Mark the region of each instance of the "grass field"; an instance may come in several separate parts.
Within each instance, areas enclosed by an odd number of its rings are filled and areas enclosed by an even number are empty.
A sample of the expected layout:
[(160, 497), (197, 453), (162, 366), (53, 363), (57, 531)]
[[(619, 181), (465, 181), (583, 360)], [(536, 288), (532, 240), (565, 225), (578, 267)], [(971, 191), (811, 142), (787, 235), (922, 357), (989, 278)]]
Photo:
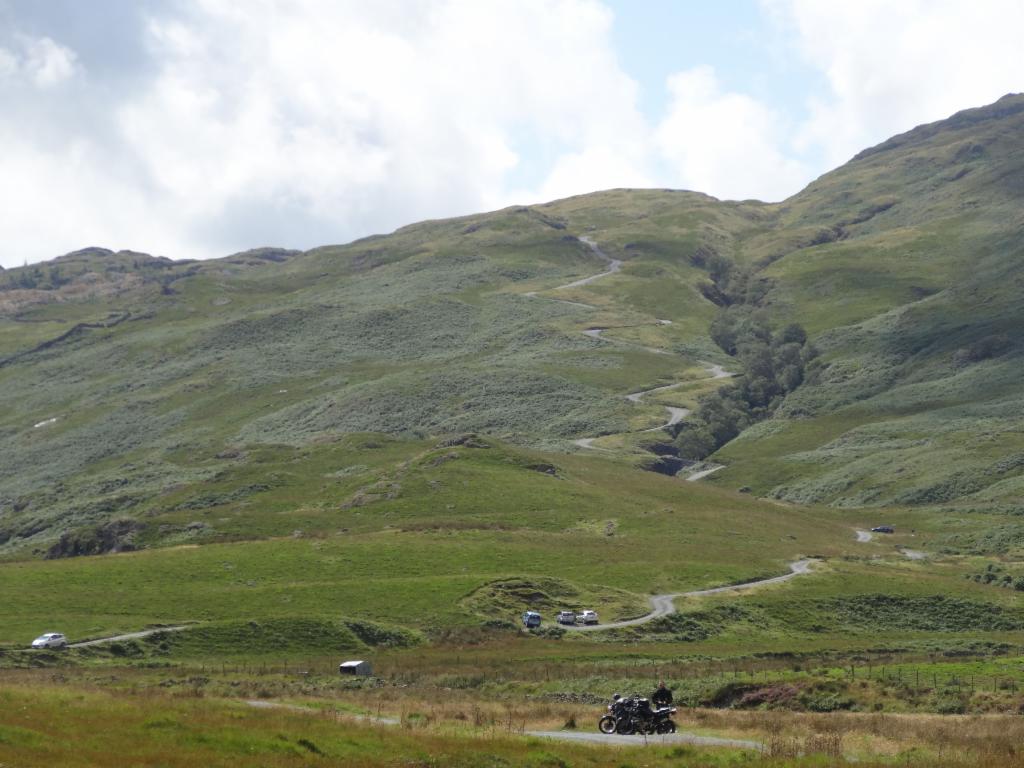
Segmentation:
[[(275, 538), (229, 544), (182, 545), (98, 558), (12, 562), (4, 565), (0, 596), (18, 620), (5, 624), (3, 642), (18, 642), (19, 633), (32, 634), (41, 623), (58, 622), (70, 633), (90, 635), (159, 623), (301, 615), (372, 619), (424, 628), (474, 624), (482, 620), (463, 605), (463, 598), (487, 582), (511, 578), (559, 578), (583, 591), (618, 588), (634, 595), (620, 609), (635, 616), (646, 611), (646, 594), (730, 583), (785, 572), (787, 562), (807, 554), (832, 555), (852, 548), (845, 526), (803, 509), (787, 508), (634, 470), (613, 460), (587, 456), (551, 456), (502, 447), (474, 448), (465, 445), (391, 455), (390, 475), (377, 479), (374, 497), (352, 484), (332, 498), (303, 475), (281, 490), (278, 503), (266, 501), (257, 515), (243, 500), (154, 518), (153, 525), (186, 525), (188, 520), (209, 521), (209, 536), (231, 536), (234, 526)], [(314, 496), (307, 505), (297, 504), (286, 488), (300, 488)], [(776, 528), (778, 535), (766, 538), (757, 532)], [(515, 619), (520, 605), (501, 618)], [(299, 464), (308, 471), (317, 466), (307, 460)]]
[(461, 695), (424, 701), (405, 696), (387, 703), (398, 708), (396, 726), (362, 722), (352, 716), (362, 710), (334, 699), (327, 703), (298, 699), (277, 707), (256, 707), (207, 695), (193, 686), (191, 696), (183, 690), (103, 690), (78, 682), (27, 683), (8, 675), (1, 696), (5, 706), (0, 708), (0, 758), (22, 765), (100, 765), (151, 764), (180, 766), (287, 765), (318, 764), (356, 766), (428, 765), (605, 766), (640, 765), (730, 766), (735, 765), (792, 766), (857, 765), (1018, 766), (1019, 717), (983, 717), (970, 718), (875, 715), (789, 715), (785, 713), (726, 713), (695, 709), (683, 723), (695, 733), (745, 739), (762, 745), (763, 752), (689, 746), (600, 748), (523, 735), (535, 728), (577, 730), (595, 710), (581, 705), (483, 706)]

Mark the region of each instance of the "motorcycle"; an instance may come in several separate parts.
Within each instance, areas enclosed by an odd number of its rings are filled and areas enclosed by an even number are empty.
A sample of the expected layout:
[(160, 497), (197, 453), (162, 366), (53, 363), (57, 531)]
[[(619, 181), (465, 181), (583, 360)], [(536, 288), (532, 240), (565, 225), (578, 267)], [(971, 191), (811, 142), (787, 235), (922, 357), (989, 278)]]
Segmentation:
[(598, 725), (600, 731), (606, 734), (617, 733), (622, 735), (639, 734), (668, 734), (676, 732), (676, 725), (670, 716), (676, 712), (676, 708), (668, 707), (651, 708), (649, 700), (635, 695), (631, 697), (615, 699), (608, 707), (608, 713), (600, 718)]

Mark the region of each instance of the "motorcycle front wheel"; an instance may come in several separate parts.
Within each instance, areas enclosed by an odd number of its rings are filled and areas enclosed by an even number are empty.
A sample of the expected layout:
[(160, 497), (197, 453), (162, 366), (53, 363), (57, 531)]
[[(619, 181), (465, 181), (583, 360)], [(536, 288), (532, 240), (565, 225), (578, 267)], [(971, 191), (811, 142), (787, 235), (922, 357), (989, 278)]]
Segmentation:
[(615, 718), (610, 715), (606, 715), (601, 717), (598, 723), (598, 728), (600, 732), (607, 735), (616, 732), (616, 723)]

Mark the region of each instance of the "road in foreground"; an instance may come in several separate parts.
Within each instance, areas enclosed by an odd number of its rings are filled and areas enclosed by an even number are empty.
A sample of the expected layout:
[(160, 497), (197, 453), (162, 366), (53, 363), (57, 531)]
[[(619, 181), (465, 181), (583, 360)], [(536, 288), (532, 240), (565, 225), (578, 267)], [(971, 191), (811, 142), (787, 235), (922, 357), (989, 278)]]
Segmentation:
[(680, 732), (670, 734), (649, 736), (593, 733), (577, 731), (526, 731), (525, 735), (568, 741), (596, 744), (632, 746), (660, 746), (676, 744), (689, 744), (699, 746), (741, 748), (761, 751), (762, 743), (749, 740), (712, 737)]

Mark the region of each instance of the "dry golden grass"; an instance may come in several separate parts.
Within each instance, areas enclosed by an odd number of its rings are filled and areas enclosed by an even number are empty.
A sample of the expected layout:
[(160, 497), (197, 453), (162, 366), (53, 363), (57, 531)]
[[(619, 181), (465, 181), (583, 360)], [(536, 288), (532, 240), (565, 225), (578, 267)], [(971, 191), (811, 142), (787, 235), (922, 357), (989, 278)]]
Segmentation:
[[(385, 686), (355, 690), (340, 687), (322, 691), (322, 696), (292, 696), (259, 680), (225, 679), (212, 686), (186, 676), (169, 683), (152, 670), (66, 670), (0, 670), (0, 765), (21, 766), (52, 765), (85, 766), (159, 765), (166, 766), (306, 765), (314, 758), (318, 764), (356, 766), (477, 766), (484, 755), (495, 765), (619, 766), (623, 764), (709, 766), (733, 765), (735, 751), (681, 746), (637, 751), (535, 740), (523, 732), (572, 728), (594, 733), (602, 706), (534, 700), (497, 691)], [(680, 708), (678, 718), (681, 731), (758, 741), (764, 745), (763, 753), (743, 764), (784, 767), (833, 765), (1024, 768), (1024, 719), (1006, 715), (957, 716), (841, 713), (818, 714)], [(262, 685), (276, 706), (256, 709), (245, 702), (260, 695)], [(373, 717), (398, 719), (398, 726), (375, 723)]]

